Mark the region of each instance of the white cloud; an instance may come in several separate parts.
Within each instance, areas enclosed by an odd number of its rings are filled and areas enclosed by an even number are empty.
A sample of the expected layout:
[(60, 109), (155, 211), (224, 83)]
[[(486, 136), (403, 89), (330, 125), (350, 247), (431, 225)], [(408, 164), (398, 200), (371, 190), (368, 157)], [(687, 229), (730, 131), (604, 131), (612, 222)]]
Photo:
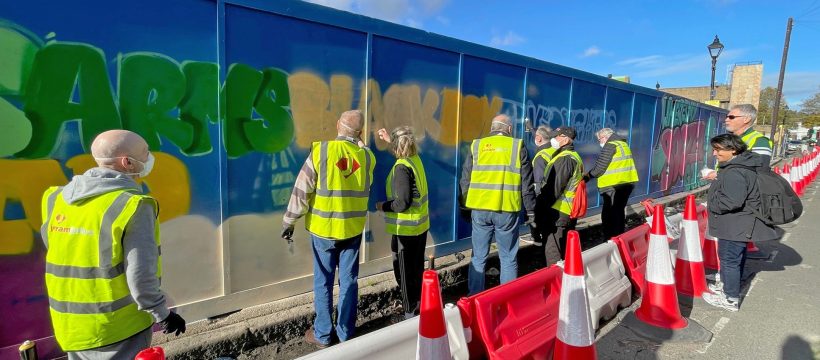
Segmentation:
[(448, 26), (449, 26), (451, 22), (449, 18), (440, 15), (435, 17), (436, 21), (437, 21), (443, 25)]
[[(784, 76), (783, 93), (790, 108), (794, 109), (799, 107), (799, 104), (804, 100), (812, 96), (816, 93), (820, 92), (820, 72), (802, 71), (789, 72), (787, 71)], [(765, 74), (762, 81), (762, 87), (777, 87), (779, 73), (773, 72), (774, 73)]]
[(600, 54), (601, 52), (600, 48), (594, 45), (585, 50), (581, 56), (583, 58), (595, 56)]
[[(691, 54), (663, 55), (652, 55), (641, 57), (630, 58), (617, 62), (616, 65), (623, 66), (627, 72), (632, 72), (635, 77), (656, 77), (689, 72), (702, 72), (708, 76), (711, 60), (708, 53), (695, 55)], [(730, 64), (745, 53), (746, 49), (734, 49), (725, 51), (720, 55), (718, 68), (724, 64)]]
[(320, 5), (335, 8), (340, 10), (351, 11), (354, 0), (304, 0), (306, 1)]
[[(423, 21), (427, 18), (435, 18), (441, 22), (439, 14), (450, 0), (303, 0), (309, 2), (342, 10), (366, 16), (419, 28), (423, 27)], [(449, 19), (441, 18), (449, 23)]]
[(510, 30), (503, 35), (495, 35), (491, 38), (490, 45), (496, 47), (511, 46), (523, 43), (525, 40), (524, 38)]

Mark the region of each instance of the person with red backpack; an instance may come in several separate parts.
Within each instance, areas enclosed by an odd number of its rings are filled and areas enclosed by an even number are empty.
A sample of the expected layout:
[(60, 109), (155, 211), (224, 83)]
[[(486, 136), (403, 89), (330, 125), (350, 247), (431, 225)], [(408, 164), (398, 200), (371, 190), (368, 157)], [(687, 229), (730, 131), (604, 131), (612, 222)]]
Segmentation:
[(567, 234), (569, 230), (574, 230), (577, 222), (577, 218), (582, 216), (586, 206), (578, 206), (586, 196), (585, 190), (578, 192), (578, 186), (583, 183), (584, 166), (580, 155), (575, 151), (573, 143), (576, 136), (575, 128), (563, 126), (549, 134), (551, 147), (556, 149), (547, 165), (542, 183), (540, 195), (547, 204), (552, 204), (543, 222), (549, 227), (542, 232), (546, 235), (544, 250), (547, 265), (555, 263), (563, 258), (565, 251)]

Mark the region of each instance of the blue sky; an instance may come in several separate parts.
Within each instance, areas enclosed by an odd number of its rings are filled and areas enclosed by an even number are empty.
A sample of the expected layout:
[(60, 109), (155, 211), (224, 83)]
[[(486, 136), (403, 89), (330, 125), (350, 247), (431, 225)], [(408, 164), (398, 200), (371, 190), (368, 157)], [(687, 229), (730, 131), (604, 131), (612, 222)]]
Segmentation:
[(724, 84), (730, 66), (736, 63), (762, 61), (764, 68), (763, 86), (776, 87), (788, 17), (795, 17), (784, 84), (784, 94), (790, 107), (797, 108), (802, 100), (820, 91), (820, 0), (741, 1), (735, 0), (638, 1), (475, 0), (308, 0), (316, 3), (524, 55), (602, 75), (628, 75), (635, 84), (653, 88), (658, 81), (664, 88), (709, 85), (711, 60), (706, 47), (718, 35), (726, 48), (718, 59), (716, 81)]

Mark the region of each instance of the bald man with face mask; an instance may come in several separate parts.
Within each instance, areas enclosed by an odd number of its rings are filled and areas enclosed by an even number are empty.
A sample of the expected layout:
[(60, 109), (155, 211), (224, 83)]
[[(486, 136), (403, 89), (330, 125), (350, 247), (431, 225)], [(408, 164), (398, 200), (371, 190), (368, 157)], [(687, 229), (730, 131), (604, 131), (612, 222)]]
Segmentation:
[(185, 319), (168, 309), (164, 295), (160, 290), (161, 265), (157, 201), (150, 196), (142, 194), (142, 188), (135, 180), (149, 175), (155, 161), (145, 140), (135, 133), (125, 130), (110, 130), (97, 135), (91, 147), (91, 152), (98, 166), (76, 176), (65, 186), (48, 188), (43, 197), (43, 225), (40, 232), (46, 248), (46, 285), (55, 338), (70, 359), (133, 359), (138, 352), (151, 346), (152, 326), (155, 322), (160, 324), (165, 333), (185, 333)]

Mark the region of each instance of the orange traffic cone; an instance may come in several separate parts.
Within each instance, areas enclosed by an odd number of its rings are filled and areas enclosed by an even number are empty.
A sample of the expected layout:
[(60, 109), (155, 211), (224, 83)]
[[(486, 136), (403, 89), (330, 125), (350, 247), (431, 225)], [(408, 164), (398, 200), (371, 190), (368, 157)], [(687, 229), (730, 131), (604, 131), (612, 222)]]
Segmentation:
[(164, 360), (165, 358), (164, 352), (161, 347), (157, 346), (158, 347), (152, 347), (141, 351), (136, 355), (135, 360)]
[[(645, 323), (658, 327), (669, 329), (680, 329), (687, 326), (687, 321), (681, 315), (678, 301), (668, 243), (665, 219), (660, 216), (653, 217), (653, 222), (650, 232), (650, 237), (645, 276), (646, 284), (641, 305), (636, 312), (636, 317)], [(664, 214), (663, 205), (656, 205), (654, 214)]]
[(593, 328), (586, 283), (584, 276), (584, 268), (579, 237), (577, 231), (572, 230), (568, 232), (563, 276), (562, 280), (559, 310), (559, 319), (556, 336), (555, 348), (553, 354), (553, 360), (576, 359), (582, 360), (591, 359), (598, 359), (594, 343), (595, 333)]
[(423, 274), (420, 308), (419, 331), (417, 346), (417, 354), (416, 359), (427, 360), (450, 359), (451, 355), (445, 321), (440, 287), (437, 273), (433, 270), (426, 270)]
[(693, 297), (700, 297), (703, 292), (708, 291), (706, 286), (705, 273), (699, 230), (697, 219), (697, 208), (694, 195), (690, 194), (686, 199), (683, 219), (681, 222), (681, 236), (680, 236), (675, 269), (675, 283), (678, 292)]
[(802, 194), (802, 192), (799, 185), (799, 170), (797, 166), (797, 162), (796, 158), (792, 158), (791, 171), (791, 180), (792, 188), (798, 196)]

